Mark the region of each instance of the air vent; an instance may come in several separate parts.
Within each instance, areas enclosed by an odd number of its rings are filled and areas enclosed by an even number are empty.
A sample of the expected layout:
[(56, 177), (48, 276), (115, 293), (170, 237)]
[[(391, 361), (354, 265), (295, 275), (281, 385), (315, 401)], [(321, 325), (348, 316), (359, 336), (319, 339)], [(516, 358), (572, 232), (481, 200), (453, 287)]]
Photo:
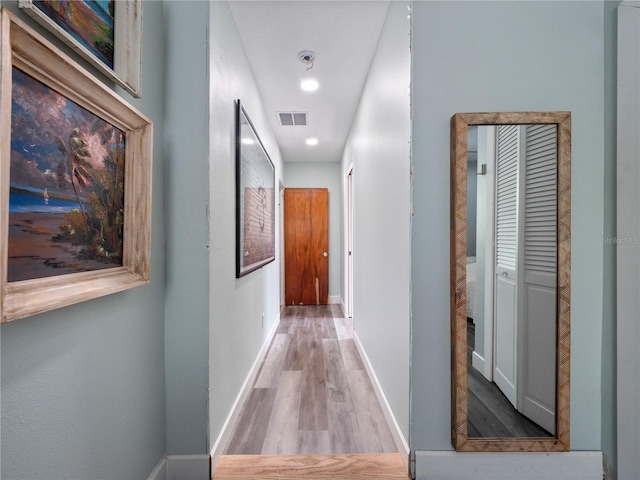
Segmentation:
[(304, 112), (277, 112), (278, 117), (281, 125), (284, 126), (307, 126), (307, 114)]

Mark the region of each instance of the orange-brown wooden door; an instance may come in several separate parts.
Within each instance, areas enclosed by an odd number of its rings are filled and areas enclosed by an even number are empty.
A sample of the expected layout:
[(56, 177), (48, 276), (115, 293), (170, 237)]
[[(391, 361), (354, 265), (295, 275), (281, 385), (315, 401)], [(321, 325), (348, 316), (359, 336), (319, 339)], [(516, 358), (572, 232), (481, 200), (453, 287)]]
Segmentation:
[(285, 301), (286, 305), (313, 304), (327, 305), (328, 299), (328, 189), (313, 188), (309, 189), (297, 188), (286, 188), (284, 194)]

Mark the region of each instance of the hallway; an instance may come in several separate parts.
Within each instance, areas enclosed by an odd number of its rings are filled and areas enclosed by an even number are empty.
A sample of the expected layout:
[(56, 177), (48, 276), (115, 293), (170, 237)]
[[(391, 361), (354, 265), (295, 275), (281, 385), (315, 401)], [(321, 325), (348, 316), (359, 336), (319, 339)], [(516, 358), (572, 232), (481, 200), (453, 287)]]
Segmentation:
[(266, 455), (391, 453), (397, 450), (372, 386), (355, 345), (351, 320), (344, 318), (340, 307), (336, 305), (320, 306), (287, 306), (251, 393), (238, 418), (230, 444), (226, 451), (227, 455)]

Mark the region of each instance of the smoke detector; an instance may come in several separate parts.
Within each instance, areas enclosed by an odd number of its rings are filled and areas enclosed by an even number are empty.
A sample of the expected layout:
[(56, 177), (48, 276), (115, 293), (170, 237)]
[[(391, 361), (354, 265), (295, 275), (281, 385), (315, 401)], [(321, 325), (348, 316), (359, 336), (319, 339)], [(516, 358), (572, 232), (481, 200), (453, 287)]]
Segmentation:
[(297, 56), (298, 60), (311, 68), (312, 67), (316, 57), (314, 52), (309, 50), (304, 50), (300, 52), (299, 52)]

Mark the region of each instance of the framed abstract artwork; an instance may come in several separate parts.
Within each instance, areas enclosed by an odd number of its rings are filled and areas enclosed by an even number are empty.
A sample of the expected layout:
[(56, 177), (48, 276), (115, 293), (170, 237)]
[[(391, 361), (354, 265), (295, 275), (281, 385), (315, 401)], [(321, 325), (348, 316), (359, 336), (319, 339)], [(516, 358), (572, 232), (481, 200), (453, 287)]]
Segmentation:
[(99, 70), (138, 99), (141, 95), (142, 7), (142, 0), (19, 0), (19, 7), (72, 48)]
[(275, 260), (275, 171), (274, 166), (245, 110), (238, 99), (236, 105), (236, 277), (239, 278)]
[(0, 311), (2, 323), (148, 283), (150, 279), (152, 122), (8, 11), (3, 8), (0, 12)]

